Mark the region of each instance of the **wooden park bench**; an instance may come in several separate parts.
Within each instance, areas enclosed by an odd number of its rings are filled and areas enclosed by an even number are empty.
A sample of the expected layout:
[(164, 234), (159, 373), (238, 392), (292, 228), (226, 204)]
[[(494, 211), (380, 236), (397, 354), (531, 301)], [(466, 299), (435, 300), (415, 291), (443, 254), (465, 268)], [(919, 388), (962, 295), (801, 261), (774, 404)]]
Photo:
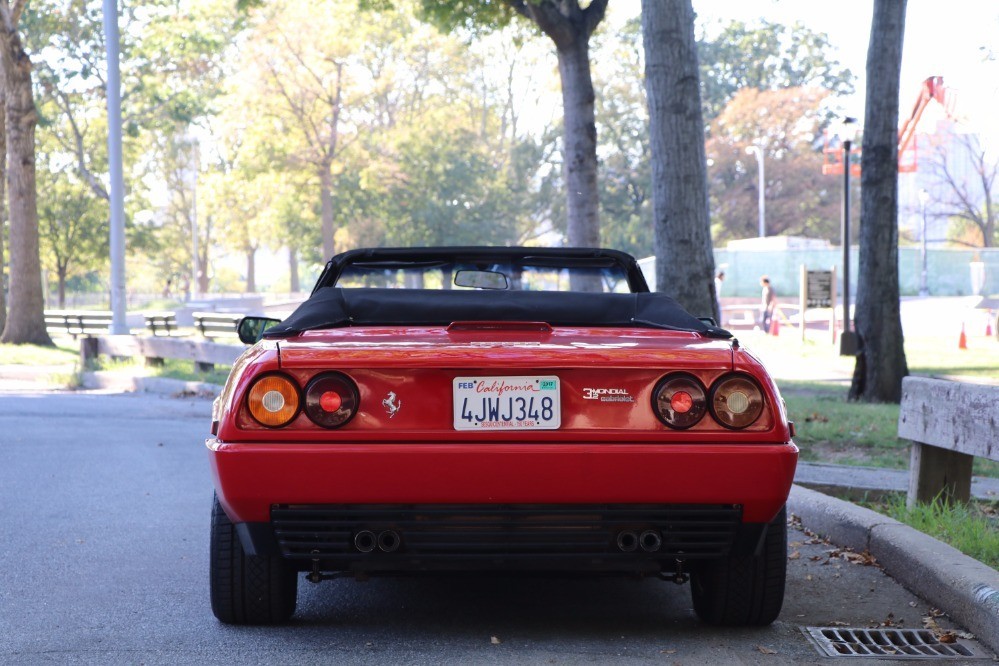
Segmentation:
[(200, 312), (195, 312), (193, 315), (195, 327), (204, 338), (239, 338), (235, 327), (245, 315), (237, 313)]
[(177, 325), (175, 313), (171, 311), (162, 311), (160, 312), (148, 312), (144, 313), (145, 327), (153, 336), (170, 336), (176, 333), (177, 329)]
[(975, 456), (999, 461), (999, 386), (974, 384), (917, 377), (905, 377), (903, 381), (898, 436), (912, 441), (908, 501), (910, 506), (917, 502), (932, 502), (937, 496), (968, 503), (971, 495), (972, 463)]
[(74, 339), (81, 335), (92, 335), (107, 334), (112, 322), (112, 313), (108, 311), (68, 310), (44, 310), (44, 319), (47, 331), (51, 334), (60, 334), (69, 335)]

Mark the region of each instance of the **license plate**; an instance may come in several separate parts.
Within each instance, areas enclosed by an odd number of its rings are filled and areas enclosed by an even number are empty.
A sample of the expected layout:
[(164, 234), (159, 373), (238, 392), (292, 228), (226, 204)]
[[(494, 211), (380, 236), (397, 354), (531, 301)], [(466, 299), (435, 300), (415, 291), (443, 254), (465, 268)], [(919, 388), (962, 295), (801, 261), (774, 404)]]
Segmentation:
[(453, 381), (453, 422), (455, 430), (542, 430), (559, 428), (561, 420), (559, 378), (555, 376), (519, 376), (515, 377), (456, 377)]

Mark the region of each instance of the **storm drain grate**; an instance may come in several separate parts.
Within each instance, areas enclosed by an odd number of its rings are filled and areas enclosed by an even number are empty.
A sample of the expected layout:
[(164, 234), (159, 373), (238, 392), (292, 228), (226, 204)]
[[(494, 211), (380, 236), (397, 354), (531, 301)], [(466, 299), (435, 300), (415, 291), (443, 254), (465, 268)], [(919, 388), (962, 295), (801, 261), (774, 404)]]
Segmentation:
[(953, 643), (941, 643), (933, 632), (928, 630), (878, 628), (874, 629), (837, 627), (801, 627), (805, 634), (825, 657), (876, 657), (884, 659), (964, 659), (981, 657), (968, 644), (959, 640)]

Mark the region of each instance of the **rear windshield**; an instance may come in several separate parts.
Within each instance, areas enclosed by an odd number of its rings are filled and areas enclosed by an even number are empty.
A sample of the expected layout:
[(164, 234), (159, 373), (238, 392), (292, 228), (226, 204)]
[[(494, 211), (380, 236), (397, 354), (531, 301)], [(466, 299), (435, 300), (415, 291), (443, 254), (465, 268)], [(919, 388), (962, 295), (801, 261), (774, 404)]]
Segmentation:
[(627, 293), (631, 291), (625, 266), (603, 260), (560, 260), (558, 266), (544, 258), (534, 262), (473, 262), (445, 261), (409, 262), (383, 261), (357, 262), (344, 266), (334, 286), (349, 288), (364, 288), (451, 289), (470, 289), (508, 291), (581, 291), (607, 293)]

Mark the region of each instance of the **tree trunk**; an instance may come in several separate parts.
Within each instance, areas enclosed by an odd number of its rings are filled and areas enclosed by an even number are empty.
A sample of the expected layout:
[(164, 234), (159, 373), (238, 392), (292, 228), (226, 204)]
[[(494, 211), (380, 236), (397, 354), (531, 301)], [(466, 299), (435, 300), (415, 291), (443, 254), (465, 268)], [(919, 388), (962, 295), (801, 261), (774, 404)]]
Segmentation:
[(9, 313), (0, 342), (19, 344), (27, 343), (51, 346), (52, 342), (45, 328), (44, 315), (44, 301), (41, 277), (36, 191), (34, 134), (37, 118), (33, 97), (30, 60), (24, 50), (16, 26), (12, 24), (10, 7), (3, 7), (3, 25), (0, 29), (0, 63), (6, 95), (5, 103), (7, 142), (7, 180), (10, 208), (10, 282)]
[(323, 262), (328, 261), (335, 253), (333, 195), (333, 177), (329, 165), (324, 165), (319, 169), (320, 185), (321, 219), (321, 226), (323, 249)]
[(57, 268), (57, 276), (58, 284), (57, 288), (58, 300), (58, 305), (60, 309), (64, 309), (66, 306), (66, 284), (68, 271), (68, 267), (60, 264)]
[(694, 25), (694, 13), (690, 0), (642, 0), (642, 22), (646, 63), (646, 88), (649, 107), (653, 180), (652, 184), (657, 290), (669, 294), (695, 316), (716, 316), (717, 301), (714, 285), (714, 266), (707, 201), (706, 161)]
[(209, 248), (213, 227), (213, 216), (208, 215), (204, 227), (204, 233), (198, 244), (198, 255), (196, 258), (196, 288), (199, 294), (204, 295), (209, 291), (210, 284), (209, 267)]
[(906, 7), (906, 0), (875, 0), (867, 62), (866, 102), (862, 157), (861, 196), (862, 200), (859, 263), (855, 322), (859, 341), (858, 356), (849, 398), (870, 402), (900, 402), (902, 379), (908, 372), (904, 350), (899, 301), (897, 200), (898, 196), (898, 132), (900, 71)]
[(570, 46), (557, 49), (562, 91), (564, 120), (563, 143), (564, 147), (563, 168), (567, 192), (567, 244), (573, 247), (598, 247), (600, 242), (599, 223), (599, 203), (597, 183), (596, 131), (594, 110), (595, 96), (592, 82), (588, 52), (588, 35), (577, 35)]
[(256, 293), (255, 274), (255, 259), (256, 247), (247, 247), (245, 253), (247, 264), (246, 268), (247, 274), (245, 291), (248, 293)]
[[(608, 0), (591, 0), (584, 10), (578, 0), (504, 0), (516, 11), (533, 21), (556, 45), (563, 100), (563, 171), (567, 194), (567, 244), (574, 247), (598, 247), (600, 242), (597, 178), (596, 129), (594, 111), (595, 98), (588, 55), (588, 40), (604, 17)], [(571, 283), (572, 290), (602, 291), (602, 284), (599, 278), (572, 276)]]
[(291, 247), (288, 249), (289, 255), (290, 293), (296, 293), (301, 290), (297, 253), (296, 248)]

